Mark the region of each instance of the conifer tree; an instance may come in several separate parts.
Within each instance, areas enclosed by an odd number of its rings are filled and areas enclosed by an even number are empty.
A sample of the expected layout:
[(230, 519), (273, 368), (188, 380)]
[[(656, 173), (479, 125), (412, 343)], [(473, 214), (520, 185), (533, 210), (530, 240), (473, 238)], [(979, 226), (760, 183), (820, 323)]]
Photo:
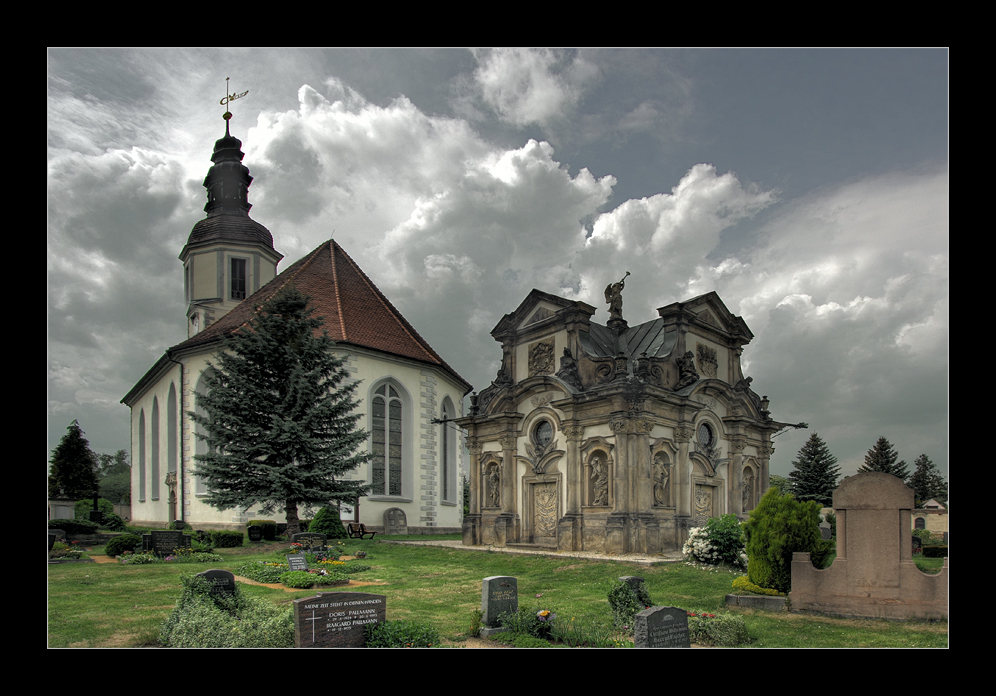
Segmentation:
[(356, 451), (366, 442), (367, 432), (356, 426), (362, 414), (355, 414), (357, 382), (347, 383), (342, 360), (333, 354), (334, 343), (323, 331), (316, 335), (323, 322), (313, 317), (308, 298), (292, 287), (284, 288), (258, 308), (252, 320), (231, 335), (213, 366), (205, 372), (206, 394), (197, 396), (204, 415), (189, 414), (201, 427), (209, 453), (196, 456), (197, 473), (208, 486), (207, 502), (218, 509), (262, 505), (262, 513), (269, 514), (281, 507), (285, 511), (289, 533), (299, 529), (298, 506), (317, 507), (340, 501), (350, 502), (369, 488), (364, 482), (344, 480), (340, 477), (369, 460), (369, 453)]
[(830, 452), (828, 447), (817, 433), (813, 433), (797, 454), (797, 461), (791, 462), (794, 468), (790, 473), (791, 491), (797, 500), (804, 501), (815, 500), (825, 507), (832, 506), (832, 495), (838, 484), (839, 467), (836, 466), (837, 460)]
[(943, 504), (947, 503), (947, 484), (933, 463), (926, 454), (921, 454), (914, 462), (915, 470), (907, 483), (914, 491), (915, 505), (920, 508), (927, 500), (934, 499)]
[(880, 437), (873, 448), (868, 451), (865, 457), (865, 464), (858, 468), (858, 473), (873, 472), (884, 472), (896, 476), (905, 482), (909, 475), (905, 460), (897, 462), (898, 454), (888, 440), (884, 437)]
[(49, 496), (61, 495), (74, 499), (92, 498), (97, 487), (97, 457), (92, 451), (77, 420), (73, 420), (53, 454), (49, 474)]

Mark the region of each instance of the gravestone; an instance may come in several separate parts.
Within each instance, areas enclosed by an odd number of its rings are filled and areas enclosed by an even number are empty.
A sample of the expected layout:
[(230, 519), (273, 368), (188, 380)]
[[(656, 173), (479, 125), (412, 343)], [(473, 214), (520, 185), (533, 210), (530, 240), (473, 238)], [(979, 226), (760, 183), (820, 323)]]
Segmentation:
[(636, 648), (691, 648), (688, 625), (687, 610), (674, 607), (652, 607), (636, 614), (634, 628), (634, 644)]
[(391, 535), (408, 535), (407, 519), (404, 510), (395, 507), (385, 511), (384, 516), (384, 534)]
[(360, 592), (332, 592), (318, 594), (317, 596), (295, 600), (293, 604), (295, 647), (302, 648), (314, 647), (327, 648), (365, 647), (364, 629), (367, 625), (386, 621), (386, 596)]
[(325, 547), (327, 543), (327, 535), (319, 533), (303, 532), (292, 535), (291, 543), (298, 543), (308, 549), (320, 549)]
[(197, 574), (199, 577), (203, 577), (212, 583), (211, 594), (221, 594), (225, 595), (232, 594), (236, 591), (235, 578), (234, 574), (226, 570), (215, 569), (211, 569)]
[(49, 545), (48, 550), (51, 551), (53, 547), (55, 542), (60, 539), (65, 540), (66, 536), (64, 530), (54, 529), (48, 529), (49, 539)]
[(485, 628), (481, 630), (483, 635), (489, 635), (504, 630), (497, 626), (498, 617), (503, 613), (516, 613), (518, 609), (517, 578), (509, 576), (489, 576), (482, 581), (482, 622)]
[(247, 527), (248, 538), (252, 542), (257, 542), (262, 541), (263, 537), (263, 527), (255, 525), (251, 525)]
[(143, 550), (154, 552), (157, 556), (165, 556), (173, 554), (176, 549), (191, 548), (191, 537), (179, 531), (167, 530), (160, 530), (148, 533), (148, 540), (145, 539), (146, 535), (143, 535)]
[(919, 537), (913, 536), (912, 539), (912, 553), (917, 554), (922, 553), (922, 541)]
[(644, 578), (637, 576), (623, 576), (618, 578), (619, 581), (627, 584), (634, 592), (638, 592), (641, 586), (644, 582)]
[(289, 571), (297, 571), (301, 570), (306, 571), (308, 568), (306, 556), (303, 554), (291, 554), (286, 555)]

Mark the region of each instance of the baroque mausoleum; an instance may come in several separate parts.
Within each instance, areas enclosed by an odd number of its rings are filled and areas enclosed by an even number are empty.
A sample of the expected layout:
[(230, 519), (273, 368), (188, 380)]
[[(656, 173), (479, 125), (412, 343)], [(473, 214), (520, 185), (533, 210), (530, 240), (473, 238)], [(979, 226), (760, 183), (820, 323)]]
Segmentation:
[(788, 425), (771, 420), (767, 397), (759, 397), (741, 371), (741, 351), (754, 336), (742, 318), (732, 314), (715, 292), (659, 308), (657, 318), (631, 328), (621, 314), (624, 279), (605, 288), (610, 315), (606, 325), (593, 322), (595, 307), (535, 290), (491, 331), (501, 345), (503, 358), (495, 381), (472, 400), (470, 413), (456, 422), (469, 433), (471, 506), (463, 524), (464, 545), (532, 545), (570, 551), (653, 554), (680, 550), (691, 528), (722, 514), (746, 515), (767, 488), (772, 434)]

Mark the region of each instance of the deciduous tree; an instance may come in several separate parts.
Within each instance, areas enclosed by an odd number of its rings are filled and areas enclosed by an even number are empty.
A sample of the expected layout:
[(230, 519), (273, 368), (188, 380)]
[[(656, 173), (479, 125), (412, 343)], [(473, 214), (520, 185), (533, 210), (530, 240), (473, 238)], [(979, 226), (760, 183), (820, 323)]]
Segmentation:
[(357, 382), (349, 382), (341, 360), (333, 353), (334, 343), (323, 331), (316, 335), (323, 322), (313, 317), (308, 298), (291, 287), (283, 289), (258, 308), (252, 320), (231, 335), (213, 367), (205, 373), (206, 393), (197, 397), (204, 415), (190, 414), (200, 427), (210, 452), (197, 456), (197, 473), (207, 485), (206, 501), (219, 510), (260, 504), (265, 515), (281, 508), (285, 511), (289, 533), (299, 530), (298, 506), (317, 507), (340, 501), (351, 502), (369, 488), (364, 482), (345, 480), (341, 477), (369, 459), (369, 453), (356, 451), (366, 442), (367, 433), (357, 425), (361, 415), (355, 412)]

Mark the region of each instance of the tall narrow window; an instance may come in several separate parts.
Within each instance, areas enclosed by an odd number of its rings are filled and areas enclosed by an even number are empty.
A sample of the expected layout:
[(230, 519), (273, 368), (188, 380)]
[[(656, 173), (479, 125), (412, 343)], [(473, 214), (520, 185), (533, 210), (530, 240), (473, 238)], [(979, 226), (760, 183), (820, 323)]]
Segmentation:
[(231, 292), (230, 299), (237, 300), (242, 300), (246, 298), (247, 284), (247, 272), (246, 274), (247, 262), (245, 259), (241, 259), (231, 258)]
[(390, 384), (385, 384), (376, 390), (371, 406), (372, 412), (372, 494), (377, 495), (402, 495), (403, 413), (402, 401), (397, 391)]
[(450, 500), (449, 482), (451, 462), (450, 463), (449, 426), (448, 421), (450, 417), (445, 404), (442, 411), (441, 444), (441, 468), (442, 492), (442, 500)]

